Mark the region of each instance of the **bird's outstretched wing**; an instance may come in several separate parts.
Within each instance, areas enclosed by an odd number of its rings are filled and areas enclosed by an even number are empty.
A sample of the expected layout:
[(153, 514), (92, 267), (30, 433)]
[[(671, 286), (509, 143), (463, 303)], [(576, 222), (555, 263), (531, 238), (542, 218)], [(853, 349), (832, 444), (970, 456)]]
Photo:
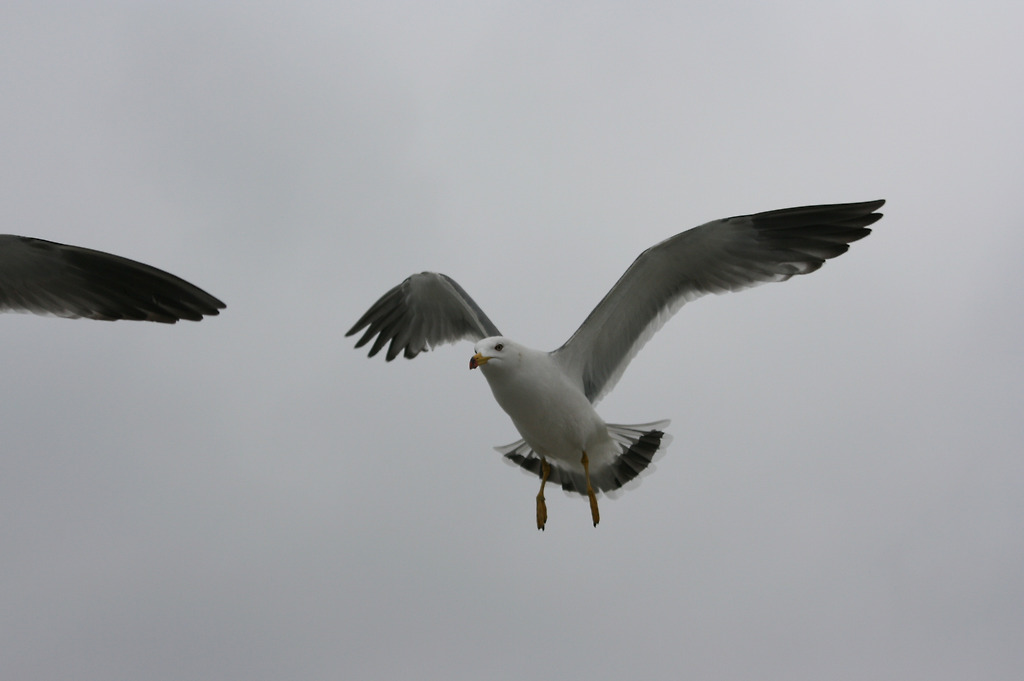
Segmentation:
[(641, 253), (570, 339), (553, 354), (573, 377), (578, 377), (585, 394), (593, 404), (614, 386), (633, 357), (652, 335), (685, 303), (706, 294), (735, 291), (766, 282), (785, 281), (792, 276), (817, 271), (825, 261), (848, 251), (848, 244), (871, 233), (867, 227), (883, 216), (875, 211), (885, 203), (881, 201), (800, 207), (716, 220), (673, 236)]
[(131, 320), (173, 323), (181, 319), (199, 321), (206, 315), (216, 315), (226, 306), (221, 301), (186, 281), (159, 269), (109, 253), (22, 236), (0, 235), (0, 311), (28, 312), (70, 318), (85, 318), (101, 320)]
[(385, 356), (389, 362), (401, 353), (410, 359), (431, 348), (444, 343), (452, 343), (465, 339), (476, 340), (501, 334), (496, 327), (457, 282), (442, 273), (424, 272), (412, 275), (383, 295), (345, 335), (350, 336), (367, 328), (355, 347), (361, 347), (377, 336), (368, 352), (371, 357), (377, 354), (386, 344), (390, 343)]

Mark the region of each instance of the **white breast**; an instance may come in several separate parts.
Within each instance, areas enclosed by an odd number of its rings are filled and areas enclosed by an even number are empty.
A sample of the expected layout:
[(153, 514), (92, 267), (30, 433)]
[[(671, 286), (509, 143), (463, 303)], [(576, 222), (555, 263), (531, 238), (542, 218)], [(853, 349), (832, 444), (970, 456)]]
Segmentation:
[(607, 428), (579, 387), (564, 372), (548, 353), (517, 347), (519, 355), (515, 358), (509, 357), (500, 369), (487, 365), (484, 372), (496, 400), (511, 418), (519, 433), (537, 453), (547, 458), (578, 464), (583, 450), (601, 448), (608, 439)]

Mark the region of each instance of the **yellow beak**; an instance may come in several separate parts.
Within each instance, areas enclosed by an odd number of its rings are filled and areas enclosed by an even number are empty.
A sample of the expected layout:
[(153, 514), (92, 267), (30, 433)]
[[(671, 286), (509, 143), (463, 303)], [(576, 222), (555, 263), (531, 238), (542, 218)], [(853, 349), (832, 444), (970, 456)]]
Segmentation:
[(476, 354), (472, 356), (469, 365), (471, 370), (483, 365), (487, 363), (491, 357), (485, 356), (480, 353), (476, 353)]

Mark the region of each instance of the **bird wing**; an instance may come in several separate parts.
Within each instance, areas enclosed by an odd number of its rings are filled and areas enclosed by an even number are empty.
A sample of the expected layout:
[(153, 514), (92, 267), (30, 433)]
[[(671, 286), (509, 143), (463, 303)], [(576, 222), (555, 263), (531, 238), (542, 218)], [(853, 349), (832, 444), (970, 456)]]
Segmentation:
[(109, 253), (22, 236), (0, 235), (0, 311), (28, 312), (70, 318), (86, 318), (111, 321), (120, 319), (173, 323), (181, 319), (198, 321), (205, 315), (217, 315), (224, 303), (190, 283), (159, 269)]
[(593, 404), (611, 390), (637, 352), (682, 305), (705, 294), (735, 291), (763, 283), (781, 281), (819, 269), (825, 261), (848, 251), (848, 244), (871, 233), (867, 227), (883, 216), (874, 212), (885, 203), (881, 201), (800, 207), (716, 220), (673, 236), (641, 253), (569, 340), (552, 354), (579, 383)]
[(416, 357), (419, 353), (444, 343), (452, 343), (465, 339), (477, 340), (501, 334), (497, 328), (459, 284), (446, 275), (431, 271), (412, 275), (383, 295), (345, 335), (350, 336), (366, 328), (365, 332), (354, 347), (360, 348), (376, 336), (368, 355), (372, 357), (390, 342), (386, 355), (387, 361), (391, 361), (401, 352), (409, 359)]

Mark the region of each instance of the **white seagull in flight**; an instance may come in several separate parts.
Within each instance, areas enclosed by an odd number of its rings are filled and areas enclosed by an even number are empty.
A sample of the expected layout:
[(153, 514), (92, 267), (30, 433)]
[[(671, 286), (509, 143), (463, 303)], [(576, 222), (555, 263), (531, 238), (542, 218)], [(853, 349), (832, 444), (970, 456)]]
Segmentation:
[(647, 249), (637, 258), (576, 331), (560, 348), (550, 352), (531, 349), (504, 336), (457, 282), (443, 274), (430, 272), (414, 274), (382, 296), (345, 335), (367, 329), (356, 345), (357, 349), (376, 337), (368, 353), (372, 357), (386, 345), (388, 362), (400, 354), (410, 359), (436, 345), (468, 339), (476, 342), (469, 369), (480, 368), (497, 402), (511, 418), (523, 440), (496, 449), (514, 463), (541, 478), (535, 514), (538, 529), (544, 529), (547, 518), (544, 489), (547, 480), (561, 485), (564, 491), (588, 495), (594, 526), (600, 521), (596, 493), (611, 493), (640, 475), (671, 439), (664, 431), (669, 420), (637, 425), (605, 424), (593, 405), (611, 390), (637, 352), (683, 304), (709, 293), (725, 293), (816, 271), (829, 259), (847, 252), (849, 243), (867, 236), (884, 200), (791, 208), (717, 220), (683, 232)]
[(25, 312), (69, 318), (85, 318), (108, 321), (131, 320), (174, 323), (182, 319), (198, 321), (205, 315), (217, 315), (226, 304), (185, 280), (151, 266), (108, 253), (34, 238), (12, 235), (0, 235), (0, 312)]

